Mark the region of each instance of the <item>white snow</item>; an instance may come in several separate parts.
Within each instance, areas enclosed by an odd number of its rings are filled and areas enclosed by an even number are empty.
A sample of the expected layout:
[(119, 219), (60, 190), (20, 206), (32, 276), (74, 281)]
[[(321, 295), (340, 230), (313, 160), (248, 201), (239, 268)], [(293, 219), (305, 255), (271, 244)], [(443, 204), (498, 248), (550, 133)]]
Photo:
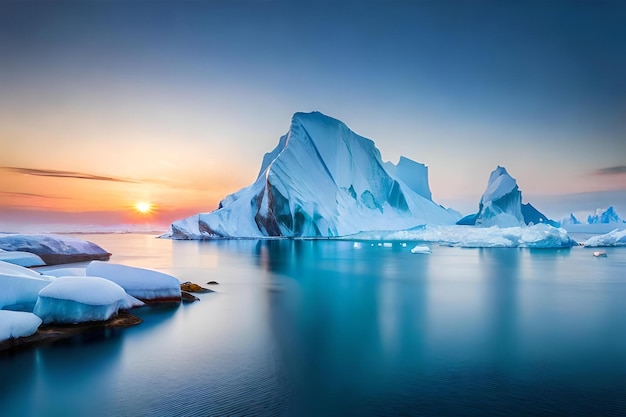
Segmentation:
[(455, 216), (412, 189), (416, 188), (426, 195), (427, 176), (417, 168), (420, 164), (401, 160), (396, 169), (410, 177), (414, 174), (423, 176), (407, 182), (395, 178), (386, 171), (378, 151), (373, 142), (354, 133), (344, 123), (314, 111), (314, 113), (295, 113), (289, 132), (281, 138), (277, 147), (265, 155), (258, 177), (253, 184), (224, 198), (218, 210), (193, 216), (174, 222), (171, 227), (170, 237), (182, 239), (197, 239), (221, 237), (263, 237), (268, 236), (313, 237), (341, 236), (365, 230), (403, 229), (425, 224), (455, 224)]
[(344, 239), (372, 240), (390, 240), (435, 242), (443, 245), (473, 248), (486, 247), (516, 247), (539, 248), (568, 248), (575, 244), (564, 229), (552, 227), (546, 224), (539, 224), (531, 226), (523, 226), (503, 228), (497, 227), (484, 228), (471, 226), (426, 226), (408, 230), (379, 232), (361, 232)]
[(128, 309), (142, 304), (142, 303), (128, 295), (122, 287), (107, 279), (92, 276), (82, 277), (60, 277), (41, 290), (33, 312), (42, 319), (43, 323), (76, 323), (88, 321), (99, 321), (108, 320), (121, 309)]
[(431, 249), (429, 246), (423, 245), (416, 245), (415, 247), (411, 249), (411, 253), (418, 254), (428, 254), (432, 253)]
[(38, 256), (32, 253), (20, 251), (7, 251), (0, 249), (0, 261), (2, 261), (25, 267), (41, 266), (46, 264), (42, 259)]
[(170, 275), (160, 272), (152, 270), (98, 261), (92, 261), (88, 266), (86, 270), (87, 275), (102, 277), (116, 283), (122, 287), (126, 292), (134, 297), (144, 300), (149, 300), (165, 298), (180, 298), (181, 294), (180, 287), (180, 281), (176, 278)]
[(34, 334), (42, 323), (41, 318), (34, 314), (29, 312), (22, 312), (16, 311), (0, 310), (0, 341), (2, 341), (13, 338), (25, 337)]
[(601, 247), (622, 246), (626, 246), (626, 229), (616, 229), (608, 233), (597, 236), (593, 236), (582, 244), (586, 247)]
[(35, 303), (37, 299), (39, 291), (48, 285), (54, 278), (42, 275), (37, 272), (21, 266), (1, 261), (0, 262), (0, 309), (9, 306), (27, 309)]

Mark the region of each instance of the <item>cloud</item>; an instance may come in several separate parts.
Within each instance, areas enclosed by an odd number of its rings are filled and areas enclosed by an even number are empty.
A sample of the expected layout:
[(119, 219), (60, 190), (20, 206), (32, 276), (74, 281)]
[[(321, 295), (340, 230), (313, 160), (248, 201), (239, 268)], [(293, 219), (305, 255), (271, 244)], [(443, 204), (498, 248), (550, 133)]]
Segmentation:
[(595, 175), (608, 175), (621, 174), (626, 173), (626, 165), (621, 165), (623, 166), (618, 166), (608, 167), (602, 168), (595, 171), (594, 172)]
[(47, 195), (30, 193), (16, 192), (10, 192), (0, 191), (0, 194), (5, 195), (7, 195), (19, 197), (33, 197), (37, 198), (58, 199), (72, 199), (74, 198), (68, 197), (63, 197), (51, 196)]
[(129, 183), (140, 183), (140, 181), (127, 179), (103, 176), (95, 175), (86, 173), (67, 171), (44, 169), (36, 169), (17, 167), (0, 167), (0, 170), (8, 172), (19, 173), (27, 175), (62, 178), (68, 178), (92, 180)]

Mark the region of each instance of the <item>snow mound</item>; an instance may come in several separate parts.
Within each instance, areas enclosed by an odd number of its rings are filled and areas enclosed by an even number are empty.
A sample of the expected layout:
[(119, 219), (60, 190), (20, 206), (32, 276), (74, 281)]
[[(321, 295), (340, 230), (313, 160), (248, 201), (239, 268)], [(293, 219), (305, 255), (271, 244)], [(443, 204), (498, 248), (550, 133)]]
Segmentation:
[(291, 237), (319, 237), (342, 236), (365, 230), (403, 229), (429, 223), (440, 224), (454, 224), (456, 217), (430, 200), (427, 175), (426, 167), (404, 158), (396, 165), (387, 165), (387, 170), (373, 141), (357, 135), (341, 122), (317, 112), (294, 114), (289, 132), (281, 138), (276, 148), (265, 155), (256, 182), (226, 197), (221, 201), (218, 209), (210, 213), (202, 213), (173, 223), (169, 236), (176, 239), (194, 239), (280, 236)]
[(89, 277), (60, 277), (41, 290), (33, 312), (42, 319), (43, 323), (76, 323), (90, 321), (102, 321), (107, 320), (117, 313), (120, 309), (128, 309), (142, 304), (142, 303), (128, 295), (123, 288), (111, 281), (103, 278), (87, 276)]
[(401, 231), (375, 232), (365, 232), (356, 234), (346, 238), (365, 240), (396, 240), (434, 242), (444, 245), (471, 248), (506, 247), (511, 248), (515, 247), (536, 248), (568, 248), (577, 244), (570, 238), (567, 232), (563, 229), (544, 224), (530, 226), (502, 228), (498, 227), (480, 228), (469, 226), (429, 226)]
[(26, 312), (11, 311), (5, 310), (0, 310), (0, 341), (16, 338), (29, 336), (35, 333), (42, 322), (41, 318), (32, 313)]
[(32, 253), (20, 251), (7, 251), (0, 249), (0, 261), (6, 262), (25, 267), (41, 266), (46, 263), (38, 256)]
[(53, 278), (41, 275), (37, 272), (21, 266), (1, 261), (0, 262), (0, 309), (7, 307), (23, 309), (31, 309), (37, 299), (39, 291), (51, 283)]
[(107, 260), (112, 255), (99, 246), (91, 242), (69, 236), (64, 236), (52, 234), (0, 234), (0, 249), (8, 251), (20, 251), (29, 252), (39, 256), (47, 265), (51, 265), (78, 262), (90, 260)]
[(597, 236), (593, 236), (582, 244), (586, 247), (603, 247), (622, 246), (626, 246), (626, 229), (616, 229), (608, 233)]
[(180, 282), (177, 278), (167, 274), (153, 270), (97, 261), (93, 261), (88, 266), (86, 270), (87, 275), (101, 277), (114, 282), (120, 286), (129, 294), (141, 300), (152, 300), (165, 299), (180, 300), (181, 295)]

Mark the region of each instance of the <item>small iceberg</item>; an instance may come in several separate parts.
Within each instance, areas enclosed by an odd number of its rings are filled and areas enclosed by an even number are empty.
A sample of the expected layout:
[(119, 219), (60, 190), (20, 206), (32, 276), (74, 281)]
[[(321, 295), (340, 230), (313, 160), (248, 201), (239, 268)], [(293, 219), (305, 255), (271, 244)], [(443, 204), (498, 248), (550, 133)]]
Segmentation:
[(429, 246), (423, 245), (418, 245), (411, 249), (411, 253), (418, 254), (428, 254), (432, 253), (431, 249)]
[(605, 234), (597, 236), (593, 236), (583, 243), (583, 246), (588, 247), (613, 247), (626, 246), (626, 229), (617, 229)]
[(607, 253), (604, 251), (595, 251), (594, 253), (593, 251), (593, 256), (596, 257), (607, 257)]

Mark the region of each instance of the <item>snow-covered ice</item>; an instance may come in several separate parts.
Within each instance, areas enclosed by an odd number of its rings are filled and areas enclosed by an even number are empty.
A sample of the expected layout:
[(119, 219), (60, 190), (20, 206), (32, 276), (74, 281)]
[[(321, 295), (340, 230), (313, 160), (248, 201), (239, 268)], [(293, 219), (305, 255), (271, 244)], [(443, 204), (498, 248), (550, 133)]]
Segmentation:
[(344, 239), (372, 240), (388, 240), (435, 242), (443, 245), (473, 248), (488, 247), (515, 247), (538, 248), (568, 248), (577, 244), (564, 229), (556, 228), (546, 224), (539, 224), (531, 226), (523, 226), (503, 228), (497, 227), (451, 226), (428, 226), (399, 231), (373, 232), (361, 232)]
[(129, 294), (142, 300), (169, 299), (179, 299), (181, 295), (180, 282), (177, 278), (161, 272), (147, 269), (128, 266), (97, 261), (92, 261), (88, 266), (86, 270), (87, 275), (102, 277), (112, 281), (120, 285)]
[(341, 122), (317, 112), (294, 114), (289, 132), (280, 139), (276, 148), (265, 155), (256, 181), (251, 185), (225, 197), (216, 211), (196, 215), (174, 222), (169, 236), (180, 239), (203, 239), (221, 237), (253, 237), (276, 236), (299, 237), (325, 237), (346, 235), (365, 230), (403, 229), (425, 224), (454, 224), (458, 217), (430, 200), (426, 166), (402, 158), (397, 166), (387, 164), (388, 172), (373, 141), (357, 135)]
[(37, 299), (39, 291), (51, 283), (54, 278), (42, 275), (37, 272), (21, 266), (1, 261), (0, 262), (0, 308), (10, 307), (16, 309), (30, 309), (35, 303)]
[(45, 272), (47, 275), (56, 277), (69, 276), (86, 276), (87, 274), (86, 267), (68, 267), (66, 268), (47, 269)]
[(92, 276), (80, 277), (60, 277), (41, 290), (33, 312), (42, 319), (43, 323), (76, 323), (90, 321), (100, 321), (107, 320), (117, 313), (120, 309), (127, 309), (144, 304), (126, 293), (122, 287), (107, 279)]
[(0, 341), (8, 340), (9, 339), (29, 336), (35, 333), (42, 322), (41, 318), (34, 314), (29, 312), (12, 311), (4, 310), (0, 310)]
[(423, 245), (417, 245), (411, 249), (411, 253), (418, 254), (428, 254), (432, 253), (431, 249), (429, 246)]
[(605, 247), (622, 246), (626, 246), (626, 229), (616, 229), (608, 233), (597, 236), (593, 236), (582, 244), (586, 247)]
[(0, 234), (0, 249), (8, 251), (20, 251), (29, 252), (38, 255), (46, 264), (50, 265), (83, 261), (96, 259), (105, 260), (112, 255), (96, 244), (70, 236), (50, 234)]
[(41, 266), (46, 264), (39, 256), (32, 253), (20, 251), (7, 251), (0, 249), (0, 261), (11, 263), (25, 267)]

